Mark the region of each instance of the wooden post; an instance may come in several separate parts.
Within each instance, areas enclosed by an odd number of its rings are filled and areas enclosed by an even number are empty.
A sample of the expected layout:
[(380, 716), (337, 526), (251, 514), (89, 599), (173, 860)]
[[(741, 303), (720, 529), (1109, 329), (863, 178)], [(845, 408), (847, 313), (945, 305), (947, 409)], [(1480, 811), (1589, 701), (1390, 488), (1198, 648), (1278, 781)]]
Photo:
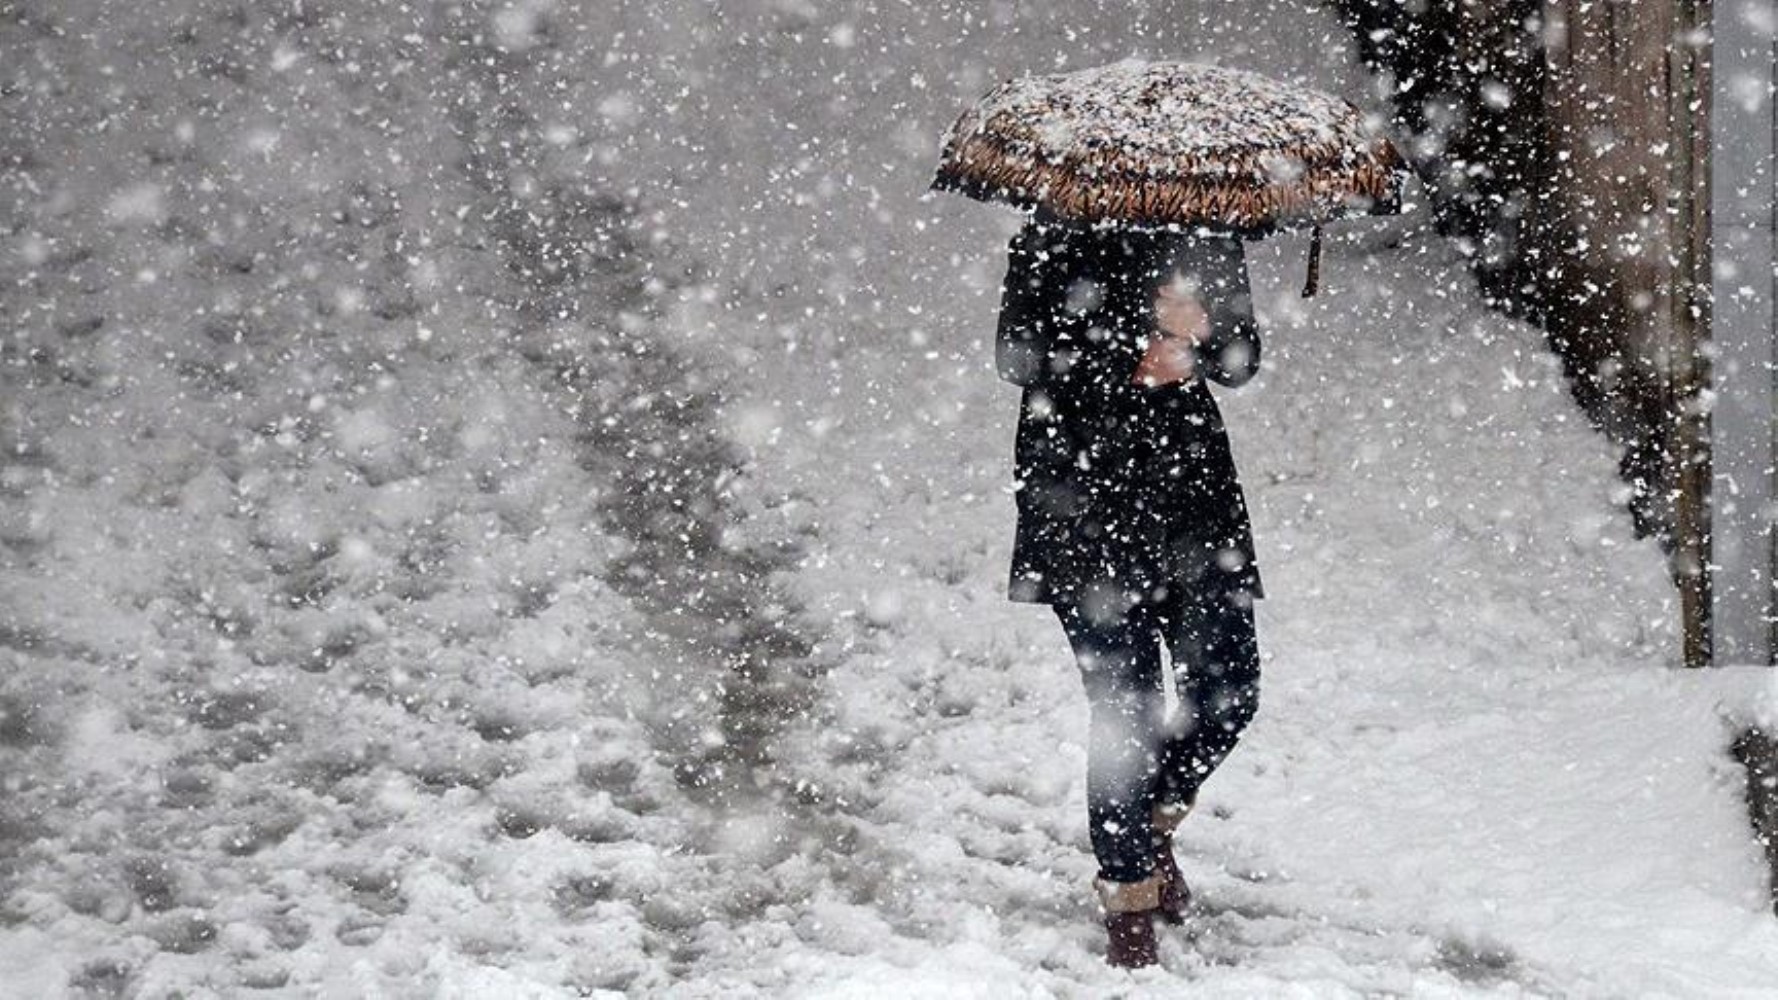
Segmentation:
[(1546, 73), (1544, 93), (1552, 172), (1547, 193), (1529, 203), (1543, 246), (1553, 257), (1549, 323), (1553, 336), (1585, 373), (1584, 394), (1591, 395), (1606, 427), (1628, 444), (1628, 461), (1644, 519), (1663, 528), (1671, 544), (1670, 574), (1679, 592), (1684, 663), (1697, 667), (1711, 662), (1710, 415), (1701, 403), (1708, 385), (1709, 285), (1709, 0), (1549, 0), (1546, 6)]
[(1667, 322), (1672, 334), (1669, 414), (1678, 493), (1675, 512), (1675, 578), (1680, 588), (1684, 663), (1689, 667), (1707, 666), (1713, 661), (1711, 577), (1712, 551), (1710, 491), (1712, 482), (1711, 413), (1705, 402), (1711, 376), (1709, 355), (1711, 270), (1710, 265), (1711, 143), (1710, 0), (1675, 0), (1667, 32), (1669, 134), (1671, 138)]

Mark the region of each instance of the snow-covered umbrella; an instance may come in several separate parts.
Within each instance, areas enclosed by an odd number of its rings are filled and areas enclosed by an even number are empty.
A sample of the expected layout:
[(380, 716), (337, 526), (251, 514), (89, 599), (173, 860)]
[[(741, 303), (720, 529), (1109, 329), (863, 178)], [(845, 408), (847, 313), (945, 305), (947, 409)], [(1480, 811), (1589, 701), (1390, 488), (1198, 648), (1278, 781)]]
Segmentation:
[(1321, 224), (1340, 218), (1397, 212), (1406, 171), (1400, 153), (1348, 101), (1314, 89), (1286, 84), (1249, 71), (1188, 63), (1127, 61), (1070, 73), (1016, 78), (1000, 84), (959, 117), (946, 136), (933, 188), (1048, 211), (1069, 222), (1204, 227), (1255, 237), (1289, 226), (1314, 228), (1305, 295), (1313, 294), (1318, 278)]

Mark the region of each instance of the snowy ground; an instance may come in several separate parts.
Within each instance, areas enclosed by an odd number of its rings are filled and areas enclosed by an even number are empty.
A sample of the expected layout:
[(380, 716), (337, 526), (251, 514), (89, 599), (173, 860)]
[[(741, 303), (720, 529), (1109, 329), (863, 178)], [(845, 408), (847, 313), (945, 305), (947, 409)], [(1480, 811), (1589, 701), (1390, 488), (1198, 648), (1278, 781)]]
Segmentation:
[[(1207, 908), (1196, 938), (1169, 946), (1150, 986), (1185, 982), (1206, 995), (1762, 995), (1778, 973), (1778, 931), (1767, 912), (1719, 705), (1742, 705), (1766, 679), (1762, 671), (1676, 674), (1658, 552), (1630, 538), (1604, 445), (1576, 418), (1532, 332), (1481, 311), (1451, 249), (1425, 238), (1336, 254), (1330, 292), (1306, 306), (1294, 300), (1297, 254), (1256, 253), (1255, 284), (1274, 290), (1260, 310), (1270, 337), (1267, 375), (1224, 401), (1251, 496), (1271, 598), (1260, 606), (1267, 675), (1260, 718), (1186, 830), (1186, 867)], [(956, 433), (898, 443), (895, 432), (860, 435), (880, 465), (832, 488), (825, 539), (871, 539), (864, 561), (835, 540), (811, 577), (839, 620), (856, 622), (860, 649), (828, 680), (852, 717), (828, 742), (866, 738), (894, 755), (832, 779), (903, 874), (890, 906), (938, 923), (960, 912), (946, 960), (904, 972), (939, 995), (963, 985), (986, 995), (1011, 980), (1030, 993), (1110, 986), (1090, 958), (1089, 860), (1079, 813), (1082, 704), (1058, 629), (1046, 614), (1001, 601), (1009, 502), (1003, 488), (1012, 390), (961, 384), (924, 384), (918, 405), (954, 405)], [(876, 946), (839, 980), (873, 982), (884, 950)]]
[[(1535, 332), (1484, 312), (1454, 250), (1410, 217), (1331, 246), (1321, 298), (1299, 300), (1300, 239), (1252, 249), (1267, 371), (1225, 401), (1271, 595), (1259, 611), (1266, 674), (1260, 718), (1183, 833), (1183, 862), (1204, 908), (1192, 934), (1169, 937), (1161, 968), (1129, 976), (1098, 962), (1083, 814), (1083, 702), (1058, 629), (1046, 612), (1003, 601), (1013, 390), (992, 380), (988, 342), (1009, 214), (919, 191), (946, 117), (1003, 73), (1147, 51), (1223, 60), (1363, 94), (1335, 25), (1297, 5), (1215, 2), (1079, 5), (705, 4), (467, 4), (453, 13), (320, 3), (265, 17), (217, 3), (24, 4), (2, 31), (21, 169), (8, 182), (0, 575), (0, 996), (553, 996), (604, 991), (649, 995), (1762, 996), (1778, 978), (1778, 940), (1730, 763), (1724, 714), (1772, 696), (1759, 670), (1681, 674), (1658, 551), (1631, 538), (1608, 449), (1571, 407)], [(642, 204), (640, 224), (563, 192), (580, 181)]]

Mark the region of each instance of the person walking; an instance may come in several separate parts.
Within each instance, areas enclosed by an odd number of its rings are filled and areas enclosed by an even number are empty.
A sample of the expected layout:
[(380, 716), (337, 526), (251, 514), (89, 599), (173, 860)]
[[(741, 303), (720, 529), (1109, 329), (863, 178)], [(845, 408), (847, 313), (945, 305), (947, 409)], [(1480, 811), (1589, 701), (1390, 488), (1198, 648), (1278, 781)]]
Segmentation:
[[(996, 341), (997, 374), (1024, 390), (1015, 443), (1017, 525), (1009, 588), (1012, 600), (1052, 605), (1076, 659), (1090, 709), (1087, 787), (1089, 832), (1099, 870), (1094, 882), (1108, 937), (1106, 960), (1117, 967), (1140, 967), (1157, 962), (1155, 919), (1183, 923), (1190, 895), (1173, 854), (1172, 837), (1205, 780), (1226, 758), (1257, 709), (1259, 668), (1252, 601), (1264, 596), (1244, 499), (1222, 417), (1205, 381), (1237, 388), (1257, 372), (1261, 351), (1240, 239), (1166, 229), (1070, 224), (1040, 209), (1011, 241)], [(1160, 647), (1171, 657), (1181, 712), (1167, 718)]]

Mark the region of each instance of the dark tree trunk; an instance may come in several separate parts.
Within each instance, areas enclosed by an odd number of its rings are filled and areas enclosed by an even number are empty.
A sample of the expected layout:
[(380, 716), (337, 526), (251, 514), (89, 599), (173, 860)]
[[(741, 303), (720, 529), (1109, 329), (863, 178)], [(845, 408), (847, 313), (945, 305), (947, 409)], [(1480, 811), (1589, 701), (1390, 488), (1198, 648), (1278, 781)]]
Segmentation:
[(1685, 612), (1686, 662), (1708, 662), (1708, 416), (1694, 404), (1709, 375), (1704, 345), (1708, 335), (1708, 0), (1644, 0), (1635, 4), (1549, 0), (1468, 0), (1459, 4), (1409, 4), (1394, 0), (1328, 0), (1354, 34), (1362, 59), (1395, 84), (1395, 124), (1427, 189), (1439, 231), (1461, 239), (1491, 305), (1539, 324), (1562, 361), (1576, 400), (1596, 425), (1624, 448), (1620, 465), (1639, 532), (1657, 536), (1667, 548)]

